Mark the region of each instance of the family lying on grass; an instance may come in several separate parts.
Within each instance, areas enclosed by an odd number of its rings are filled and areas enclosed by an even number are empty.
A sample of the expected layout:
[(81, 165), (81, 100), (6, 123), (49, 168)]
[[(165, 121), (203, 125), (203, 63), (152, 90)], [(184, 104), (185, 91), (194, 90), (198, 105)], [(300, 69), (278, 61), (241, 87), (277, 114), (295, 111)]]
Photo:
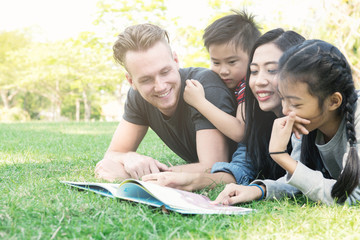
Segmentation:
[[(214, 202), (225, 204), (230, 204), (291, 196), (301, 192), (312, 200), (327, 204), (342, 203), (354, 204), (360, 200), (360, 166), (357, 148), (357, 140), (360, 132), (359, 113), (357, 106), (358, 95), (355, 89), (350, 67), (344, 56), (335, 46), (320, 40), (306, 40), (296, 32), (276, 29), (267, 32), (261, 36), (253, 18), (244, 12), (240, 12), (220, 18), (206, 28), (202, 38), (211, 58), (211, 69), (199, 68), (180, 68), (178, 57), (171, 49), (167, 32), (160, 27), (150, 24), (141, 24), (128, 27), (119, 36), (113, 47), (114, 57), (126, 70), (126, 77), (132, 87), (128, 93), (124, 114), (103, 159), (96, 165), (95, 172), (97, 177), (110, 181), (132, 178), (190, 191), (215, 186), (221, 183), (228, 183)], [(150, 126), (169, 148), (189, 164), (168, 166), (152, 158), (135, 152)]]

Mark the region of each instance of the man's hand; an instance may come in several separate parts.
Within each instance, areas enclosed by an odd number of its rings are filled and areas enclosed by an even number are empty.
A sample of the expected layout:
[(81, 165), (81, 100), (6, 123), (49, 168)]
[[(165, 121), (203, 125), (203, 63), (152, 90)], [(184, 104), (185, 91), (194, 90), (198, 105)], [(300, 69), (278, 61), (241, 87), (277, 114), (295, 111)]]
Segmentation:
[(98, 178), (106, 180), (112, 182), (116, 180), (123, 180), (129, 178), (130, 176), (125, 172), (123, 164), (118, 161), (116, 161), (112, 159), (108, 159), (104, 158), (96, 164), (95, 171), (95, 176)]
[(128, 178), (140, 179), (144, 175), (152, 173), (158, 173), (161, 171), (171, 171), (166, 165), (161, 163), (153, 158), (141, 155), (134, 152), (130, 152), (128, 153), (124, 153), (110, 154), (101, 161), (97, 163), (95, 170), (96, 177), (104, 179), (110, 181), (118, 180), (122, 180)]
[(141, 155), (134, 152), (130, 152), (126, 154), (126, 156), (123, 161), (125, 171), (129, 174), (131, 178), (138, 179), (145, 175), (153, 173), (158, 173), (162, 171), (170, 171), (170, 169), (164, 164), (159, 162), (159, 161), (147, 156)]

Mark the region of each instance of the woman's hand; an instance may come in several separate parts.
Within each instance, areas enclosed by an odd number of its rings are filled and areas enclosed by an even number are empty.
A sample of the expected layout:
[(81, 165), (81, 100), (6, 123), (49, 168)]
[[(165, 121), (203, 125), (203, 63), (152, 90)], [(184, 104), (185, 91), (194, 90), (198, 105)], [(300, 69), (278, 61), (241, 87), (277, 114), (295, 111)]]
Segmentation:
[[(224, 190), (219, 194), (215, 201), (211, 202), (214, 204), (235, 205), (233, 204), (248, 202), (255, 200), (260, 199), (262, 195), (262, 191), (256, 186), (249, 186), (239, 185), (232, 183), (226, 185)], [(265, 193), (264, 186), (263, 188), (263, 189)]]
[(205, 93), (202, 85), (199, 81), (191, 79), (189, 80), (190, 79), (186, 80), (186, 84), (184, 92), (184, 100), (190, 105), (197, 109), (198, 109), (198, 107), (205, 99)]
[(149, 182), (164, 186), (175, 188), (188, 191), (193, 191), (194, 187), (193, 184), (195, 180), (199, 178), (198, 174), (197, 173), (175, 172), (160, 172), (162, 173), (158, 173), (146, 175), (142, 177), (142, 181)]

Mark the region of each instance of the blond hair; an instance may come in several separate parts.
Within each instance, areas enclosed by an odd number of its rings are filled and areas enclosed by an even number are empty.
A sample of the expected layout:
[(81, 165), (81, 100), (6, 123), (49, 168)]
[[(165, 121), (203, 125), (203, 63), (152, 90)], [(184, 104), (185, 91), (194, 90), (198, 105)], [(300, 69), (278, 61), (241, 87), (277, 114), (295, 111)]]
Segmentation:
[(155, 25), (148, 23), (140, 24), (131, 26), (126, 28), (123, 32), (118, 35), (118, 37), (113, 46), (113, 54), (116, 61), (121, 65), (125, 67), (125, 59), (127, 51), (143, 51), (148, 49), (153, 46), (160, 41), (165, 42), (163, 43), (169, 44), (169, 37), (167, 31)]

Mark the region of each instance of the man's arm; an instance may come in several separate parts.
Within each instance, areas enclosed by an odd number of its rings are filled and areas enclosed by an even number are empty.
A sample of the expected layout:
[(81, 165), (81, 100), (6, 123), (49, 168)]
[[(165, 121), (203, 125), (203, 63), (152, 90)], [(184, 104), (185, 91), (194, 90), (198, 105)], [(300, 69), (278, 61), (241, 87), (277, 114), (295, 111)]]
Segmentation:
[(158, 162), (158, 161), (146, 156), (139, 154), (135, 152), (146, 133), (149, 128), (146, 126), (134, 124), (122, 119), (119, 124), (114, 134), (109, 147), (103, 159), (97, 163), (95, 170), (96, 177), (102, 178), (106, 180), (113, 181), (117, 179), (125, 179), (131, 177), (137, 179), (144, 175), (151, 173), (156, 173), (160, 170), (167, 170), (167, 166)]
[(175, 172), (199, 172), (203, 173), (206, 172), (210, 173), (212, 165), (216, 162), (228, 162), (229, 156), (229, 148), (228, 143), (226, 138), (219, 130), (215, 129), (203, 129), (205, 130), (200, 130), (196, 132), (196, 137), (197, 151), (199, 162), (197, 163), (188, 164), (176, 166), (171, 167), (171, 170)]

